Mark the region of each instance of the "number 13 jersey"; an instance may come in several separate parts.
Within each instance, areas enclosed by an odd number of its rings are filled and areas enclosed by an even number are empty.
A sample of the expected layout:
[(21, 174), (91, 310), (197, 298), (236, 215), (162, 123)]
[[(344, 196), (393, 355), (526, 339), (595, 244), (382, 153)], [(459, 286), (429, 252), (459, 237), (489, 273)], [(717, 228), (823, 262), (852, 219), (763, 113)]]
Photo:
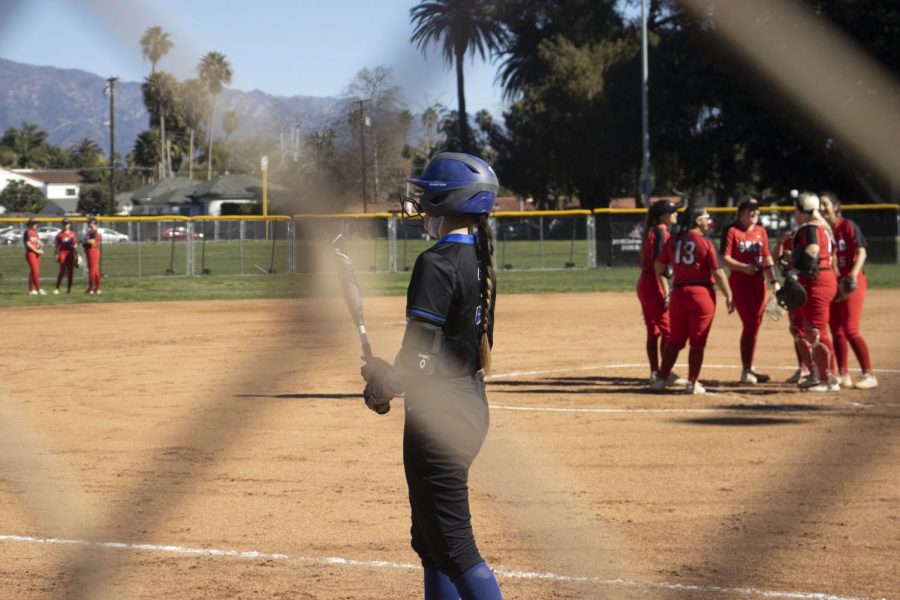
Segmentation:
[(712, 273), (719, 268), (716, 251), (712, 242), (698, 231), (690, 231), (685, 235), (673, 236), (668, 239), (658, 259), (661, 264), (673, 264), (673, 284), (677, 286), (696, 285), (711, 285), (713, 281)]

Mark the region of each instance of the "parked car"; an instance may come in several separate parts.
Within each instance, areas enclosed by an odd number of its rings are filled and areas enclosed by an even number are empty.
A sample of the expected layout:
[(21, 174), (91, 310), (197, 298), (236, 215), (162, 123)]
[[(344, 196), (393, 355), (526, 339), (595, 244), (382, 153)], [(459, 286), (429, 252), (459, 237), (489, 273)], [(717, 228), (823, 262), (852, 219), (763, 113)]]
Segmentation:
[(0, 242), (4, 245), (18, 245), (23, 243), (25, 229), (20, 227), (13, 227), (11, 228), (7, 228), (0, 236)]
[[(186, 240), (188, 235), (186, 227), (171, 227), (163, 230), (160, 239), (163, 240)], [(203, 234), (195, 231), (192, 236), (194, 240), (197, 240), (203, 238)]]
[(129, 242), (130, 240), (129, 236), (108, 228), (97, 228), (102, 238), (102, 243), (120, 243)]
[(57, 234), (61, 232), (60, 227), (50, 226), (43, 226), (35, 228), (42, 243), (46, 245), (54, 243)]

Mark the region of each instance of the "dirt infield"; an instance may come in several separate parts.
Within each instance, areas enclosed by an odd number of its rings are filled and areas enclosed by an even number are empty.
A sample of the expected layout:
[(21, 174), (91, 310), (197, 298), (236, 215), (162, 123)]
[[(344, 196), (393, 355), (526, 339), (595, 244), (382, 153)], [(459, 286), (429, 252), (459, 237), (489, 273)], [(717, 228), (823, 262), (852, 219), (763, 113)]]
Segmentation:
[[(407, 542), (408, 518), (400, 451), (402, 401), (384, 418), (363, 409), (357, 343), (340, 301), (298, 300), (89, 305), (10, 309), (0, 312), (4, 345), (0, 372), (0, 598), (287, 598), (352, 599), (421, 597), (419, 568)], [(893, 349), (900, 336), (900, 290), (870, 290), (863, 325), (881, 385), (877, 390), (812, 396), (781, 383), (739, 386), (739, 320), (719, 307), (701, 376), (709, 396), (653, 395), (645, 390), (643, 326), (634, 294), (502, 295), (498, 304), (491, 432), (471, 476), (473, 511), (481, 551), (498, 574), (505, 598), (900, 598), (900, 359)], [(367, 298), (367, 315), (375, 353), (393, 354), (403, 332), (403, 298)], [(756, 364), (780, 382), (792, 373), (793, 355), (784, 321), (764, 324)]]

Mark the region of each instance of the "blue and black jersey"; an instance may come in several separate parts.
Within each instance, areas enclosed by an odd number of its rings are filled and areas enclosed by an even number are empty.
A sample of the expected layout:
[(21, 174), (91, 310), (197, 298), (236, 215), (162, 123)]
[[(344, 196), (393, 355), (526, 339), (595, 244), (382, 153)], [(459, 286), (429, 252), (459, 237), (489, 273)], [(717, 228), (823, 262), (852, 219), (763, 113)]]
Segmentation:
[[(443, 336), (440, 358), (435, 370), (435, 376), (443, 378), (469, 376), (481, 369), (480, 350), (481, 328), (481, 291), (479, 267), (475, 247), (475, 236), (467, 234), (451, 234), (441, 239), (417, 258), (407, 293), (407, 318), (422, 320), (441, 327)], [(489, 344), (493, 342), (493, 308), (496, 302), (493, 293), (488, 333)]]

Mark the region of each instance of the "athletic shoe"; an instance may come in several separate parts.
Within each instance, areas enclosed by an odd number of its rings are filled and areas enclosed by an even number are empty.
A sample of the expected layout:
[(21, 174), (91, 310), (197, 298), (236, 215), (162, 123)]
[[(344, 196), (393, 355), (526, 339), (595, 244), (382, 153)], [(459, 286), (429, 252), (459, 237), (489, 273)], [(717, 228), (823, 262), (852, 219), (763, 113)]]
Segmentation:
[(38, 292), (34, 290), (28, 292), (29, 295), (38, 295)]
[(831, 376), (825, 381), (821, 381), (816, 385), (806, 388), (806, 391), (818, 393), (827, 392), (839, 392), (841, 389), (836, 377)]
[(771, 378), (769, 375), (760, 373), (751, 368), (750, 372), (756, 379), (758, 383), (765, 383), (769, 382)]
[(849, 375), (845, 374), (846, 375), (838, 375), (837, 380), (838, 384), (843, 388), (849, 389), (855, 387)]
[(758, 384), (758, 379), (754, 373), (750, 370), (743, 370), (741, 377), (741, 384)]
[(55, 295), (59, 295), (59, 293), (60, 293), (58, 288), (57, 288), (53, 290), (53, 294)]
[(93, 295), (95, 292), (92, 290), (88, 290), (87, 293), (91, 295)]
[(685, 387), (685, 391), (689, 394), (694, 395), (701, 395), (706, 393), (705, 389), (699, 381), (691, 383), (690, 381)]
[(660, 379), (655, 379), (650, 386), (650, 390), (658, 392), (665, 391), (667, 387), (667, 381)]
[(657, 372), (652, 370), (648, 380), (648, 385), (652, 385), (656, 381), (657, 377)]
[(47, 295), (47, 294), (43, 289), (39, 289), (38, 292), (39, 295)]
[(870, 373), (864, 373), (856, 383), (855, 386), (858, 389), (871, 389), (877, 387), (878, 383), (876, 377)]
[(799, 383), (799, 387), (802, 389), (808, 389), (819, 385), (823, 382), (817, 375), (813, 374), (809, 374), (804, 380)]
[(666, 380), (667, 385), (674, 386), (683, 386), (688, 384), (688, 380), (679, 376), (672, 371)]
[(786, 380), (786, 383), (797, 384), (804, 378), (809, 376), (809, 373), (801, 369), (797, 369), (793, 375)]
[(101, 290), (96, 290), (96, 292), (95, 293), (99, 295), (103, 293), (102, 292)]

